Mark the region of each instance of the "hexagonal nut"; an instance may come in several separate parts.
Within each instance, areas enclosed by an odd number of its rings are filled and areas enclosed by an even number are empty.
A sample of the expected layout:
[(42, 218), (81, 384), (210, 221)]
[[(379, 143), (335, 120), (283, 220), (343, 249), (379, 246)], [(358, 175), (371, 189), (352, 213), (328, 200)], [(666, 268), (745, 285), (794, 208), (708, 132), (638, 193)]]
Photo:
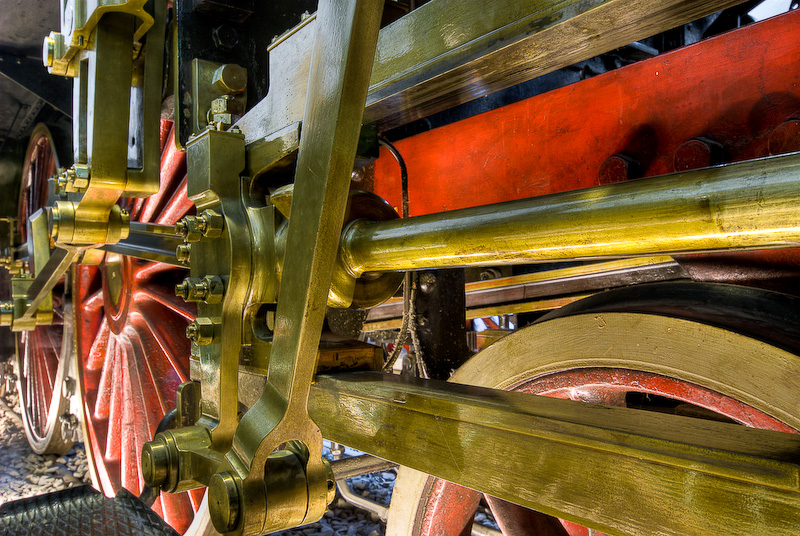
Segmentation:
[(229, 113), (229, 105), (233, 100), (231, 96), (227, 95), (222, 96), (212, 100), (210, 110), (211, 114), (222, 114)]
[(89, 180), (90, 174), (90, 170), (87, 164), (75, 164), (73, 167), (73, 173), (76, 178), (85, 179)]
[(199, 241), (202, 236), (204, 228), (204, 223), (198, 220), (197, 216), (186, 216), (176, 224), (175, 227), (176, 232), (180, 234), (184, 237), (185, 241), (190, 243)]
[(212, 38), (216, 47), (225, 50), (231, 50), (238, 45), (239, 41), (238, 33), (234, 27), (227, 24), (222, 24), (212, 30)]
[(212, 85), (219, 91), (224, 94), (235, 93), (239, 93), (245, 90), (247, 82), (247, 70), (236, 64), (224, 64), (215, 71), (212, 78)]
[(213, 100), (211, 104), (210, 113), (212, 116), (218, 114), (230, 114), (241, 115), (244, 111), (242, 101), (230, 95), (224, 95)]
[(204, 298), (206, 291), (204, 281), (198, 278), (187, 278), (175, 286), (175, 295), (182, 298), (187, 301), (197, 301)]
[(204, 210), (199, 217), (204, 223), (205, 227), (203, 234), (205, 237), (213, 239), (220, 236), (224, 227), (224, 220), (223, 216), (213, 210)]
[(224, 130), (219, 126), (226, 127), (232, 125), (235, 119), (233, 114), (227, 113), (217, 113), (212, 115), (211, 123), (216, 126), (217, 130)]
[(202, 300), (208, 304), (216, 304), (222, 301), (224, 293), (224, 282), (219, 276), (205, 276), (202, 281), (205, 288), (205, 296)]
[(204, 317), (199, 317), (187, 326), (186, 331), (187, 338), (198, 345), (207, 345), (212, 343), (214, 339), (214, 335), (215, 327), (213, 322), (210, 318)]

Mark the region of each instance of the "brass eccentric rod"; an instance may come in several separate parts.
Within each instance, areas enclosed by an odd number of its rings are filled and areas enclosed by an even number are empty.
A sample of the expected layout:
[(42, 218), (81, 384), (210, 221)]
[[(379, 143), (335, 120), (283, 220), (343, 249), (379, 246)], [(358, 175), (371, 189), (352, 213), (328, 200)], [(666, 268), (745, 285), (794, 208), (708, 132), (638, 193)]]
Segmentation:
[(355, 221), (345, 230), (341, 247), (345, 267), (355, 278), (369, 272), (394, 271), (446, 267), (514, 264), (571, 259), (593, 259), (733, 249), (785, 247), (800, 244), (800, 153), (723, 166), (448, 212), (381, 222)]

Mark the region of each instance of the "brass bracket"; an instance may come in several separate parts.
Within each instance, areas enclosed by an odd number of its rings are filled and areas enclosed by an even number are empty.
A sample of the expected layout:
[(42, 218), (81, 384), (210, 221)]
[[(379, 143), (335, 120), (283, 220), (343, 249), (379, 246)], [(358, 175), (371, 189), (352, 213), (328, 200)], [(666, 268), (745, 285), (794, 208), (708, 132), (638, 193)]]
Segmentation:
[(195, 58), (192, 62), (192, 114), (194, 121), (193, 129), (195, 135), (201, 133), (207, 126), (212, 125), (218, 130), (226, 130), (238, 120), (244, 113), (247, 100), (246, 86), (247, 82), (247, 70), (237, 64), (224, 64)]
[(90, 0), (86, 2), (67, 2), (62, 17), (62, 25), (61, 32), (52, 32), (45, 38), (43, 46), (43, 62), (49, 73), (57, 75), (73, 77), (77, 75), (77, 56), (80, 51), (88, 48), (92, 34), (104, 15), (114, 13), (129, 14), (139, 19), (139, 25), (133, 35), (133, 41), (138, 43), (154, 24), (154, 17), (144, 9), (148, 0)]
[[(68, 2), (64, 12), (62, 34), (53, 34), (45, 40), (45, 62), (53, 74), (74, 76), (74, 167), (60, 172), (56, 180), (56, 192), (62, 197), (51, 209), (52, 234), (58, 246), (81, 246), (119, 242), (128, 236), (129, 215), (116, 204), (121, 196), (144, 197), (157, 192), (159, 184), (160, 145), (158, 137), (163, 76), (163, 55), (166, 25), (166, 0), (95, 0), (87, 2)], [(149, 36), (143, 49), (139, 41), (146, 32)], [(64, 35), (68, 36), (70, 45), (63, 45)]]

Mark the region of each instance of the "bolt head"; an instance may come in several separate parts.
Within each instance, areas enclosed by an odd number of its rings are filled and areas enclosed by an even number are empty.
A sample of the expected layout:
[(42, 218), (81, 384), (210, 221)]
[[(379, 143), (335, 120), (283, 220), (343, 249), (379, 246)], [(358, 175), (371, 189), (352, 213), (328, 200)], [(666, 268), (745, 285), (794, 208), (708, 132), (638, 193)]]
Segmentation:
[(216, 47), (225, 50), (233, 50), (239, 42), (239, 37), (236, 29), (229, 25), (225, 24), (217, 27), (212, 30), (212, 38)]
[(641, 167), (638, 162), (627, 156), (616, 154), (607, 158), (601, 165), (598, 171), (598, 184), (603, 185), (615, 183), (638, 178), (642, 176)]
[(201, 346), (211, 344), (214, 339), (214, 323), (209, 317), (199, 317), (187, 326), (186, 331), (186, 337), (196, 344)]
[(240, 66), (235, 64), (224, 64), (215, 71), (212, 80), (212, 84), (220, 91), (225, 94), (241, 92), (245, 90), (247, 81), (247, 70)]
[(203, 298), (203, 301), (208, 304), (216, 304), (222, 301), (224, 294), (224, 284), (221, 278), (217, 276), (207, 276), (203, 278), (203, 285), (205, 290)]
[(199, 218), (203, 223), (203, 235), (207, 238), (216, 238), (221, 235), (224, 225), (224, 220), (223, 216), (212, 210), (205, 210), (200, 214)]

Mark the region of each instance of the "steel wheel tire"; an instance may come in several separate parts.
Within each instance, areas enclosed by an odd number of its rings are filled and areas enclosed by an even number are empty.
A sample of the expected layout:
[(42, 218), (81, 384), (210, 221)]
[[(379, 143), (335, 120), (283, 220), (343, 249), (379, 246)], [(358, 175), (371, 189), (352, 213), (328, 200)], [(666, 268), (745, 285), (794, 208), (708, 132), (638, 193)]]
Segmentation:
[[(800, 387), (800, 357), (761, 341), (723, 329), (687, 320), (644, 313), (618, 312), (592, 312), (547, 320), (507, 336), (475, 356), (455, 373), (450, 381), (616, 405), (624, 404), (626, 392), (638, 392), (690, 403), (745, 425), (784, 431), (800, 431), (800, 408), (794, 396)], [(387, 523), (387, 536), (458, 534), (458, 523), (470, 523), (480, 498), (478, 493), (403, 467), (398, 473)], [(600, 535), (600, 533), (504, 502), (512, 518), (524, 519), (523, 525), (559, 523), (556, 527), (538, 534)], [(698, 341), (703, 341), (702, 351), (698, 351)]]
[[(196, 315), (195, 307), (174, 295), (174, 285), (187, 275), (187, 270), (179, 267), (107, 253), (99, 266), (76, 265), (74, 292), (76, 363), (79, 370), (83, 429), (90, 469), (96, 486), (108, 496), (114, 496), (122, 486), (138, 496), (143, 488), (140, 455), (143, 444), (151, 439), (161, 419), (174, 405), (177, 386), (189, 379), (190, 342), (185, 337), (186, 326)], [(161, 187), (158, 193), (146, 199), (122, 200), (134, 221), (171, 225), (194, 208), (186, 193), (185, 155), (175, 148), (171, 133), (166, 144), (167, 125), (162, 125), (162, 142)], [(206, 534), (210, 523), (192, 524), (204, 495), (204, 489), (176, 494), (161, 494), (152, 508), (180, 533)]]
[[(69, 401), (62, 387), (67, 376), (72, 354), (72, 320), (68, 278), (65, 277), (53, 290), (54, 324), (45, 326), (37, 326), (34, 331), (18, 333), (16, 354), (19, 383), (20, 402), (25, 432), (31, 448), (37, 454), (63, 454), (69, 451), (73, 443), (72, 438), (64, 438), (59, 418), (69, 410)], [(18, 208), (19, 229), (23, 243), (27, 237), (26, 219), (37, 210), (48, 205), (48, 179), (55, 176), (59, 165), (53, 138), (48, 128), (42, 123), (34, 128), (25, 156)]]

